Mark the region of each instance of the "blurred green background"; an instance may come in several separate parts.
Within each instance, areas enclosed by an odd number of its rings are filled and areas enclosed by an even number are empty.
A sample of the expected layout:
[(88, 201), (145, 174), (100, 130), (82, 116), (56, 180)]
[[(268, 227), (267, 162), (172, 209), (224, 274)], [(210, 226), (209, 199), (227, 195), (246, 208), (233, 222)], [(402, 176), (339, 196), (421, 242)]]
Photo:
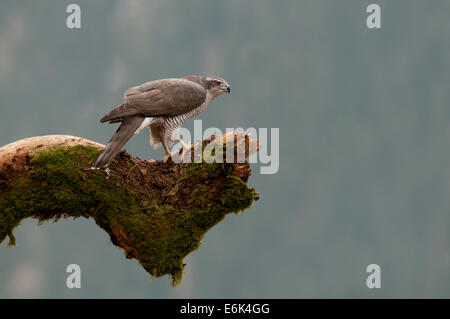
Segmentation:
[[(121, 101), (124, 89), (153, 79), (198, 74), (222, 76), (231, 84), (232, 93), (215, 100), (201, 116), (203, 127), (280, 127), (280, 171), (274, 175), (260, 175), (258, 164), (253, 165), (254, 173), (249, 183), (260, 192), (261, 198), (252, 209), (238, 216), (231, 215), (205, 235), (201, 248), (187, 257), (184, 280), (177, 289), (171, 288), (169, 278), (151, 279), (135, 260), (127, 260), (92, 220), (67, 220), (36, 226), (36, 220), (26, 220), (16, 229), (17, 247), (6, 248), (7, 240), (0, 245), (0, 297), (81, 298), (171, 298), (176, 297), (213, 298), (450, 297), (449, 264), (450, 108), (450, 2), (446, 0), (408, 0), (386, 1), (334, 0), (282, 1), (257, 0), (195, 1), (87, 1), (24, 1), (2, 0), (0, 6), (0, 146), (26, 137), (50, 134), (70, 134), (106, 143), (117, 126), (99, 124), (99, 118)], [(153, 151), (148, 144), (148, 132), (144, 131), (125, 146), (128, 151), (146, 159), (163, 157), (162, 150)], [(366, 26), (366, 6), (373, 1), (382, 7), (382, 30), (369, 30)], [(82, 29), (72, 31), (66, 27), (66, 6), (72, 2), (81, 5)], [(82, 272), (82, 289), (66, 288), (66, 266), (72, 263), (80, 264)], [(366, 266), (372, 263), (381, 265), (381, 289), (367, 289), (366, 284)], [(191, 119), (184, 127), (194, 127)]]

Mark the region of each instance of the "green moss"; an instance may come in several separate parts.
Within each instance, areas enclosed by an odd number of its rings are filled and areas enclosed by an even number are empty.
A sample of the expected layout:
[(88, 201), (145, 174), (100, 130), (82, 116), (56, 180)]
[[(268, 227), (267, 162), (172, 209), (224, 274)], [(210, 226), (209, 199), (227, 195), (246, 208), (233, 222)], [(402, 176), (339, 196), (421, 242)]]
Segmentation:
[(240, 179), (235, 176), (228, 176), (225, 185), (224, 189), (221, 194), (220, 199), (220, 203), (225, 210), (235, 212), (236, 214), (250, 207), (253, 203), (255, 199), (258, 195), (254, 189), (248, 189), (247, 185)]
[(224, 168), (224, 164), (222, 163), (192, 163), (187, 167), (185, 175), (185, 177), (183, 178), (187, 179), (196, 178), (202, 181), (212, 177), (216, 174), (218, 174), (220, 170)]
[[(104, 170), (86, 170), (100, 153), (95, 147), (79, 146), (64, 146), (38, 152), (30, 161), (30, 167), (26, 172), (19, 176), (6, 188), (0, 190), (0, 243), (8, 236), (10, 246), (15, 244), (13, 229), (18, 226), (23, 219), (31, 217), (43, 221), (51, 219), (56, 220), (62, 217), (92, 217), (101, 228), (108, 232), (113, 243), (123, 248), (128, 258), (136, 258), (145, 269), (154, 277), (170, 275), (174, 286), (181, 281), (183, 270), (183, 257), (198, 248), (205, 233), (224, 218), (227, 213), (241, 211), (251, 206), (257, 194), (236, 176), (228, 176), (228, 164), (191, 164), (187, 167), (183, 182), (193, 190), (182, 199), (187, 202), (181, 206), (179, 198), (157, 206), (154, 194), (144, 192), (138, 188), (118, 186), (118, 180), (113, 176), (107, 179)], [(219, 176), (223, 182), (216, 185), (213, 192), (202, 182), (212, 180)], [(124, 165), (130, 169), (135, 164), (130, 160)]]

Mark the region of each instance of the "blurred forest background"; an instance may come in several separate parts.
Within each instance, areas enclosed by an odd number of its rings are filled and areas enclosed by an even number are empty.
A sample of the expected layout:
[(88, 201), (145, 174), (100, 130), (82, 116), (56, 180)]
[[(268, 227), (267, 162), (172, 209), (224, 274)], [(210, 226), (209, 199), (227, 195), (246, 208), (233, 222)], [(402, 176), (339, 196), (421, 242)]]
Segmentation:
[[(185, 278), (178, 288), (172, 290), (168, 277), (152, 280), (135, 260), (127, 260), (92, 219), (67, 220), (36, 226), (36, 220), (26, 220), (16, 229), (17, 247), (6, 248), (7, 240), (0, 247), (0, 297), (81, 298), (172, 298), (176, 297), (213, 298), (450, 297), (449, 265), (450, 89), (450, 2), (446, 0), (423, 1), (419, 0), (377, 1), (343, 0), (272, 1), (268, 0), (98, 1), (23, 1), (3, 0), (0, 5), (0, 146), (26, 137), (50, 134), (70, 134), (106, 143), (117, 126), (99, 124), (100, 117), (121, 101), (124, 89), (153, 79), (198, 74), (222, 76), (231, 84), (232, 93), (217, 99), (200, 117), (204, 127), (280, 127), (280, 171), (274, 175), (260, 175), (258, 164), (253, 165), (254, 173), (249, 183), (260, 192), (261, 198), (252, 209), (237, 216), (230, 215), (206, 235), (200, 248), (186, 258)], [(148, 132), (144, 131), (125, 146), (128, 151), (144, 159), (161, 159), (163, 150), (152, 150), (148, 144)], [(366, 26), (366, 6), (373, 1), (382, 7), (382, 30), (369, 30)], [(66, 6), (72, 2), (81, 5), (82, 29), (72, 31), (66, 27)], [(72, 263), (80, 264), (82, 272), (82, 289), (66, 288), (66, 266)], [(372, 263), (381, 265), (381, 289), (367, 289), (366, 284), (366, 266)], [(194, 127), (191, 119), (184, 127)]]

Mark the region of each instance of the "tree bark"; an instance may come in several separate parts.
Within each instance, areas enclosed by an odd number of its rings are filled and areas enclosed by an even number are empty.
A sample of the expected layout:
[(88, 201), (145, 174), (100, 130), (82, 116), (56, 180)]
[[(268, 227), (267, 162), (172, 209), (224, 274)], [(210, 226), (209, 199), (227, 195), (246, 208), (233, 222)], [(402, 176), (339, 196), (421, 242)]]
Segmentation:
[[(95, 170), (89, 169), (104, 146), (98, 143), (74, 136), (54, 135), (23, 139), (0, 148), (0, 243), (8, 236), (11, 246), (15, 244), (13, 229), (25, 218), (36, 218), (40, 221), (57, 220), (62, 217), (78, 217), (93, 218), (97, 224), (108, 233), (113, 244), (123, 249), (127, 258), (136, 258), (152, 277), (170, 275), (174, 286), (181, 281), (184, 266), (183, 259), (187, 254), (198, 248), (205, 233), (229, 213), (237, 213), (250, 207), (259, 197), (255, 190), (246, 186), (251, 172), (250, 165), (245, 159), (259, 149), (259, 143), (246, 135), (238, 133), (228, 133), (220, 136), (214, 136), (191, 146), (181, 163), (142, 160), (122, 151), (106, 169)], [(226, 150), (232, 150), (233, 163), (226, 157)], [(199, 156), (210, 163), (192, 163)], [(219, 159), (228, 159), (227, 163), (220, 163)], [(220, 153), (221, 146), (225, 150)]]

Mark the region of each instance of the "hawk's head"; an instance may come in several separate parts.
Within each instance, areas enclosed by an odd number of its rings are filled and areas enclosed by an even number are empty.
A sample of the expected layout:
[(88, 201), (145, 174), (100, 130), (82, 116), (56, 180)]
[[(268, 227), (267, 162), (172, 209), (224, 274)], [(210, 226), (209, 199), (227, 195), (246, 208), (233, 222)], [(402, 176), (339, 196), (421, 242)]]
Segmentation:
[(220, 95), (225, 92), (230, 93), (230, 87), (228, 83), (223, 79), (218, 77), (207, 77), (206, 80), (206, 88), (210, 94), (214, 97), (216, 97)]

